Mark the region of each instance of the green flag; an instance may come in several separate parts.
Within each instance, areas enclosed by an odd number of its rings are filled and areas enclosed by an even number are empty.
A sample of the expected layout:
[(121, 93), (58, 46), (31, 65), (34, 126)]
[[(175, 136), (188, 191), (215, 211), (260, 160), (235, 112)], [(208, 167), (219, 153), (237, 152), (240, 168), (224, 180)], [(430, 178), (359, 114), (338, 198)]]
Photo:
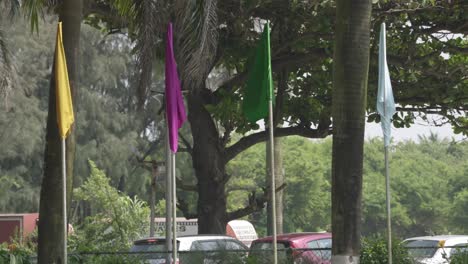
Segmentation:
[(247, 85), (244, 96), (243, 105), (243, 112), (246, 118), (251, 122), (255, 122), (260, 119), (264, 118), (268, 116), (268, 104), (269, 100), (273, 100), (273, 87), (271, 65), (270, 42), (270, 35), (269, 25), (268, 21), (265, 25), (260, 42), (257, 47), (254, 60), (249, 69)]

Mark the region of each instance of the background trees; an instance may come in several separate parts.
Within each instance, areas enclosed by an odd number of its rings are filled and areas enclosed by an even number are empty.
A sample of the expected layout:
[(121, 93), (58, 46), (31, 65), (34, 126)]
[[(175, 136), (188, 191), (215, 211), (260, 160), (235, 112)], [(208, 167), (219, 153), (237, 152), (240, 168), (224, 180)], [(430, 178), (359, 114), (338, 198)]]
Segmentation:
[[(263, 189), (234, 190), (245, 182), (253, 182), (230, 168), (236, 156), (266, 138), (264, 133), (252, 130), (260, 128), (257, 124), (249, 124), (242, 118), (239, 107), (250, 48), (254, 46), (258, 35), (255, 27), (259, 25), (259, 19), (271, 19), (273, 26), (272, 39), (274, 78), (278, 84), (281, 76), (286, 76), (285, 85), (277, 85), (276, 117), (286, 125), (275, 132), (280, 136), (296, 134), (308, 137), (325, 137), (330, 133), (331, 95), (331, 54), (333, 42), (335, 11), (334, 2), (272, 1), (223, 1), (217, 5), (218, 25), (218, 47), (212, 73), (191, 98), (194, 127), (206, 126), (211, 131), (194, 136), (187, 125), (182, 133), (185, 139), (178, 169), (180, 181), (180, 203), (186, 215), (198, 215), (196, 204), (189, 202), (197, 199), (196, 183), (208, 183), (220, 177), (224, 180), (216, 187), (229, 193), (233, 191), (238, 197), (227, 195), (226, 210), (219, 206), (221, 221), (259, 210), (265, 200)], [(109, 6), (85, 6), (86, 12), (101, 12), (86, 22), (112, 35), (105, 37), (90, 27), (82, 26), (81, 91), (77, 97), (77, 152), (74, 183), (79, 186), (89, 174), (88, 158), (95, 160), (111, 179), (111, 184), (133, 196), (137, 194), (144, 199), (150, 176), (138, 163), (145, 157), (159, 159), (158, 147), (162, 133), (158, 99), (145, 94), (144, 107), (138, 112), (137, 99), (134, 92), (139, 79), (136, 68), (138, 64), (133, 53), (135, 32), (121, 33), (138, 26), (127, 21), (105, 13)], [(400, 98), (404, 103), (394, 125), (410, 125), (417, 113), (422, 115), (435, 112), (444, 116), (463, 132), (467, 131), (459, 122), (465, 119), (466, 107), (458, 99), (466, 98), (466, 78), (461, 74), (466, 67), (465, 42), (460, 36), (448, 41), (437, 41), (432, 38), (434, 32), (446, 31), (465, 33), (466, 16), (461, 16), (465, 3), (437, 1), (433, 3), (403, 3), (387, 2), (374, 4), (373, 28), (383, 19), (389, 21), (388, 54), (396, 63), (389, 63), (397, 102)], [(49, 24), (39, 27), (40, 34), (30, 35), (28, 25), (20, 19), (14, 23), (4, 22), (5, 32), (21, 76), (19, 85), (11, 94), (9, 107), (0, 113), (2, 129), (0, 136), (6, 147), (1, 153), (1, 175), (8, 178), (4, 185), (9, 186), (5, 210), (23, 210), (37, 208), (37, 185), (41, 177), (45, 110), (47, 106), (47, 87), (50, 70), (55, 27)], [(372, 31), (368, 110), (370, 121), (377, 120), (373, 113), (376, 79), (376, 31)], [(295, 222), (285, 222), (285, 230), (327, 229), (327, 213), (309, 214), (314, 218), (319, 217), (317, 226), (302, 225), (309, 219), (298, 217)], [(465, 207), (466, 194), (456, 188), (466, 183), (461, 179), (453, 179), (450, 200), (458, 211)], [(308, 173), (299, 170), (296, 174), (305, 176), (287, 184), (303, 188), (303, 181), (314, 183), (310, 188), (320, 193), (330, 182), (307, 178)], [(215, 167), (207, 166), (204, 159), (208, 157), (201, 146), (210, 146), (221, 160)], [(315, 167), (327, 174), (328, 161), (312, 165), (301, 165), (298, 158), (289, 160), (288, 154), (284, 154), (284, 159), (304, 168)], [(87, 215), (88, 205), (81, 202), (74, 215)], [(157, 76), (150, 86), (153, 91), (162, 90)], [(412, 221), (401, 207), (402, 226)], [(450, 220), (459, 224), (464, 223), (464, 216), (460, 215)], [(304, 201), (308, 196), (294, 198), (290, 205)], [(192, 154), (201, 159), (195, 163), (196, 177), (192, 165)], [(242, 204), (231, 205), (229, 201), (236, 201), (245, 196)], [(153, 75), (158, 76), (160, 69), (158, 60)], [(257, 168), (263, 170), (263, 161), (255, 161)], [(169, 5), (160, 10), (171, 12), (173, 6)], [(450, 53), (449, 59), (440, 56), (441, 52)], [(256, 213), (253, 218), (262, 221), (261, 214)], [(257, 181), (257, 186), (266, 187), (264, 181)], [(456, 143), (451, 152), (460, 153)], [(436, 216), (441, 211), (435, 210), (429, 216)], [(195, 145), (199, 146), (200, 152), (193, 152)], [(317, 200), (307, 206), (317, 206)], [(378, 210), (371, 206), (363, 210)], [(373, 220), (377, 228), (379, 217)], [(373, 201), (379, 200), (376, 191)], [(410, 196), (405, 202), (413, 201)], [(21, 189), (30, 190), (24, 194)], [(324, 155), (332, 155), (324, 150)]]
[[(399, 142), (392, 149), (392, 158), (390, 164), (392, 171), (391, 179), (392, 195), (392, 228), (396, 236), (402, 238), (423, 234), (466, 233), (465, 214), (460, 208), (461, 203), (454, 202), (462, 199), (468, 185), (465, 181), (467, 162), (459, 157), (467, 155), (468, 146), (466, 142), (454, 142), (447, 139), (439, 139), (430, 142), (422, 140), (419, 144), (413, 141)], [(286, 186), (284, 190), (285, 194), (285, 232), (331, 230), (331, 205), (330, 201), (331, 189), (331, 139), (313, 141), (297, 137), (288, 137), (284, 142), (285, 167), (284, 169)], [(367, 141), (364, 146), (362, 216), (362, 233), (365, 237), (385, 232), (385, 183), (382, 139), (375, 138)], [(227, 171), (239, 180), (228, 185), (228, 204), (236, 205), (246, 203), (249, 197), (243, 190), (254, 190), (261, 191), (265, 174), (261, 167), (264, 159), (264, 144), (259, 144), (242, 153), (229, 164)], [(263, 213), (255, 213), (247, 218), (258, 227), (261, 234), (265, 234), (265, 217)], [(236, 209), (234, 205), (229, 209)]]

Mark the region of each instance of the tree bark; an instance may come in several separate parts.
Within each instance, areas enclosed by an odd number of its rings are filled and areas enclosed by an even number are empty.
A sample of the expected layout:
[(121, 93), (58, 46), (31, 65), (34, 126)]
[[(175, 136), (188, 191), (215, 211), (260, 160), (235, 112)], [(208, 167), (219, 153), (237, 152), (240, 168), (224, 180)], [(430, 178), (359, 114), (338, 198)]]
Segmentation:
[(337, 0), (336, 35), (334, 52), (333, 103), (332, 107), (333, 125), (332, 190), (332, 226), (333, 238), (332, 263), (336, 264), (347, 263), (359, 263), (361, 227), (362, 170), (363, 164), (363, 150), (365, 119), (365, 113), (368, 73), (369, 61), (369, 44), (371, 5), (371, 0)]
[[(275, 170), (275, 185), (277, 188), (284, 184), (283, 164), (282, 153), (282, 149), (281, 138), (275, 136), (274, 140)], [(283, 234), (283, 189), (276, 192), (276, 228), (277, 234)], [(267, 204), (267, 234), (271, 236), (273, 232), (272, 209), (272, 205), (270, 198)], [(271, 180), (269, 168), (269, 163), (271, 159), (270, 154), (270, 143), (268, 140), (266, 146), (267, 156), (267, 180), (268, 186), (271, 186)]]
[(192, 160), (197, 180), (198, 198), (197, 208), (199, 228), (199, 234), (225, 234), (227, 220), (226, 203), (226, 195), (225, 188), (226, 180), (224, 152), (224, 148), (220, 140), (218, 131), (209, 112), (205, 109), (202, 94), (200, 91), (193, 90), (188, 97), (188, 119), (190, 123), (194, 143), (192, 153)]
[[(61, 156), (61, 140), (58, 132), (56, 107), (55, 82), (54, 69), (52, 69), (49, 96), (49, 103), (46, 134), (46, 142), (44, 158), (44, 173), (41, 187), (40, 202), (40, 212), (38, 232), (38, 264), (55, 264), (64, 263), (63, 218), (62, 196), (63, 192), (62, 187)], [(80, 32), (82, 16), (81, 12), (82, 8), (82, 0), (66, 0), (61, 7), (59, 17), (63, 24), (63, 39), (72, 96), (72, 98), (76, 98), (75, 93), (78, 83), (78, 65)], [(67, 205), (70, 205), (73, 176), (73, 166), (75, 147), (74, 125), (72, 131), (66, 141), (67, 155), (66, 167), (67, 173)]]

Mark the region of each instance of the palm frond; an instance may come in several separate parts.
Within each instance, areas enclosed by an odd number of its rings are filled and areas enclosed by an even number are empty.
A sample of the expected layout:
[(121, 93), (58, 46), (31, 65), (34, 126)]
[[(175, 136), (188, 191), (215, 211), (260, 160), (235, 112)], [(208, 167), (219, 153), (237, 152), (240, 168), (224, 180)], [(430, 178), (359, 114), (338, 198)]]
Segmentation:
[(138, 52), (137, 57), (138, 62), (137, 66), (140, 72), (140, 76), (137, 87), (138, 99), (138, 106), (142, 107), (148, 95), (151, 85), (153, 73), (153, 67), (156, 55), (156, 47), (162, 38), (162, 34), (161, 25), (164, 24), (161, 20), (162, 13), (159, 9), (163, 8), (156, 3), (161, 1), (142, 0), (137, 7), (136, 42), (135, 48)]
[(176, 40), (179, 68), (184, 85), (189, 83), (192, 89), (199, 89), (206, 79), (213, 66), (213, 62), (216, 54), (218, 38), (218, 33), (217, 0), (198, 0), (184, 1), (176, 1)]
[(10, 54), (8, 50), (3, 31), (0, 28), (0, 96), (5, 102), (5, 106), (7, 107), (8, 100), (8, 96), (11, 90), (12, 90), (13, 84), (15, 80), (15, 69), (10, 59)]
[(163, 1), (141, 0), (135, 6), (135, 15), (134, 26), (136, 44), (135, 49), (137, 52), (137, 65), (140, 75), (137, 87), (138, 108), (142, 108), (148, 96), (152, 81), (153, 72), (153, 68), (155, 60), (157, 47), (162, 41), (164, 29), (165, 14), (164, 9), (166, 8)]
[(20, 6), (20, 1), (18, 0), (0, 0), (0, 6), (3, 6), (4, 10), (8, 11), (10, 17), (12, 17), (18, 13)]
[(30, 21), (31, 31), (37, 30), (35, 31), (38, 32), (39, 17), (43, 18), (44, 16), (44, 11), (46, 8), (50, 8), (54, 7), (59, 4), (60, 0), (23, 0), (22, 3), (22, 7), (24, 11), (25, 15)]

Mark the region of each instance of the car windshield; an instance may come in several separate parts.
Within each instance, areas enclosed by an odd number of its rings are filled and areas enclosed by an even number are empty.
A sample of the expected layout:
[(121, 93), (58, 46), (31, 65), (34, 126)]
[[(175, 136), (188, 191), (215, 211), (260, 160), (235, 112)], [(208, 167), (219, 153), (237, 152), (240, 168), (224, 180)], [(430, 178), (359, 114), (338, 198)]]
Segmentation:
[(203, 240), (201, 241), (195, 241), (192, 243), (191, 250), (193, 250), (198, 251), (196, 250), (203, 251), (214, 251), (226, 249), (225, 248), (226, 241), (224, 240)]
[(227, 240), (223, 239), (220, 239), (216, 240), (206, 240), (196, 241), (192, 243), (191, 250), (200, 251), (211, 251), (230, 250), (245, 250), (245, 249), (241, 244), (234, 241)]
[(415, 258), (429, 258), (433, 257), (438, 248), (438, 241), (434, 240), (410, 240), (405, 243), (405, 247), (408, 248), (408, 251), (411, 256)]
[[(254, 258), (257, 262), (254, 263), (270, 263), (272, 255), (273, 246), (271, 241), (261, 242), (251, 244), (250, 254), (249, 255)], [(292, 251), (288, 252), (289, 247), (290, 249), (289, 243), (285, 242), (279, 242), (279, 240), (277, 244), (278, 254), (278, 259), (279, 263), (289, 263), (288, 260), (291, 256)]]
[[(131, 252), (162, 252), (166, 251), (165, 244), (166, 243), (165, 239), (157, 239), (159, 240), (151, 239), (147, 239), (149, 240), (137, 241), (136, 241), (131, 249)], [(179, 241), (178, 243), (178, 248), (179, 246)]]
[(331, 258), (332, 239), (331, 238), (328, 238), (324, 239), (314, 240), (307, 242), (307, 247), (313, 249), (314, 254), (324, 260), (330, 260)]

